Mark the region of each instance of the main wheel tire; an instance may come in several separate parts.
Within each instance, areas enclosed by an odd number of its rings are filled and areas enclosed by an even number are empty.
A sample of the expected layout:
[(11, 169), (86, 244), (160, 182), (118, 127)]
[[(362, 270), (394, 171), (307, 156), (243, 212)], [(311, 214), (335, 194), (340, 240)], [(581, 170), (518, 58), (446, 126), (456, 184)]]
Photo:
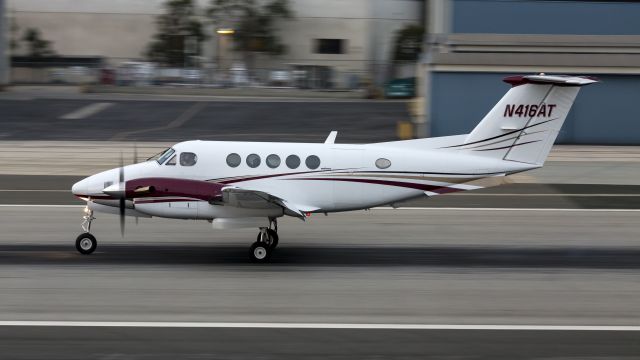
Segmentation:
[(76, 248), (79, 253), (86, 255), (91, 254), (97, 247), (97, 240), (92, 234), (88, 233), (83, 233), (78, 236), (76, 240)]
[[(274, 249), (277, 247), (279, 239), (277, 232), (271, 229), (267, 229), (266, 232), (267, 232), (267, 236), (266, 243), (269, 245), (270, 249)], [(261, 233), (258, 233), (256, 242), (261, 242)]]
[(271, 249), (269, 245), (263, 242), (256, 242), (251, 245), (250, 251), (250, 257), (253, 262), (259, 263), (263, 263), (268, 261), (271, 254)]

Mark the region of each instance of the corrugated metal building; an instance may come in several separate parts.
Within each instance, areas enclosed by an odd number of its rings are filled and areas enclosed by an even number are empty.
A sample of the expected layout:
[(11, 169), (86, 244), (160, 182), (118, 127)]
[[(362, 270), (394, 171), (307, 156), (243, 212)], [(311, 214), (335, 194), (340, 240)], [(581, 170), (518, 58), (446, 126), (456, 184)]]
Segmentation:
[(469, 132), (509, 88), (501, 79), (508, 75), (539, 72), (589, 75), (599, 77), (601, 83), (582, 90), (556, 143), (575, 144), (640, 144), (640, 3), (629, 1), (491, 0), (431, 0), (429, 4), (429, 37), (421, 69), (420, 91), (424, 97), (424, 116), (418, 134), (422, 136), (442, 136)]

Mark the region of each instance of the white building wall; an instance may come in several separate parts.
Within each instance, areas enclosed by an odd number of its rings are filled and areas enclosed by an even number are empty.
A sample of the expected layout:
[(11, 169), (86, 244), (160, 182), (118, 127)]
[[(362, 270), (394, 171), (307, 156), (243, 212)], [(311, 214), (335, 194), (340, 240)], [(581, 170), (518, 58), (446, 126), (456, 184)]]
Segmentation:
[[(388, 63), (391, 43), (395, 31), (410, 22), (416, 22), (420, 19), (421, 1), (415, 0), (289, 0), (295, 15), (293, 19), (278, 23), (282, 42), (288, 46), (288, 53), (275, 57), (259, 56), (256, 66), (266, 68), (282, 68), (292, 63), (333, 66), (339, 72), (363, 73), (373, 71), (373, 64)], [(46, 39), (52, 41), (54, 49), (61, 55), (105, 56), (114, 62), (143, 58), (146, 47), (155, 32), (155, 16), (162, 13), (165, 0), (8, 0), (9, 15), (15, 16), (21, 31), (29, 27), (39, 28)], [(314, 40), (321, 39), (346, 39), (346, 52), (342, 54), (315, 54), (314, 49)], [(215, 60), (216, 35), (210, 25), (210, 39), (204, 47), (205, 55), (211, 61)], [(202, 9), (209, 4), (209, 0), (197, 0)]]

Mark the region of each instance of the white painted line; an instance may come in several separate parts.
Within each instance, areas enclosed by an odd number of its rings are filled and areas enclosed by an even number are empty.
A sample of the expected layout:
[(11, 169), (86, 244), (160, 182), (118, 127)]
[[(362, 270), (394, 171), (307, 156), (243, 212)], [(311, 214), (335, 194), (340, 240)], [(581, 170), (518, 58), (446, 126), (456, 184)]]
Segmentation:
[(70, 113), (64, 115), (60, 117), (60, 119), (67, 120), (76, 120), (85, 118), (95, 114), (115, 104), (108, 102), (100, 102), (98, 103), (93, 103), (76, 110)]
[(211, 322), (145, 322), (95, 321), (0, 321), (0, 326), (32, 327), (36, 326), (43, 327), (141, 327), (164, 328), (261, 328), (284, 329), (370, 329), (393, 330), (513, 330), (536, 331), (640, 331), (640, 326), (585, 325), (496, 325), (492, 324), (486, 325), (444, 324), (418, 324), (350, 323), (273, 323)]
[(0, 192), (70, 192), (70, 190), (44, 190), (40, 189), (36, 190), (28, 190), (20, 189), (16, 190), (10, 189), (0, 189)]
[(40, 204), (0, 204), (0, 208), (5, 207), (3, 208), (20, 207), (28, 207), (35, 208), (39, 207), (46, 208), (75, 208), (84, 207), (87, 205), (56, 205), (50, 204), (52, 205)]
[(375, 207), (370, 210), (427, 210), (450, 211), (520, 211), (543, 212), (561, 211), (566, 212), (640, 212), (640, 209), (591, 209), (569, 208), (480, 208), (448, 207), (400, 207), (396, 208), (388, 207)]

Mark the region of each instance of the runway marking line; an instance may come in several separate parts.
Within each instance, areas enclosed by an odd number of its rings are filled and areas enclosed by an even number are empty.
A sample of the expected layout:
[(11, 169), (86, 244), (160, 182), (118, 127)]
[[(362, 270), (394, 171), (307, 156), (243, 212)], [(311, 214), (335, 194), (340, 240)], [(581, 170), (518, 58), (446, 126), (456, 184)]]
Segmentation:
[[(555, 211), (562, 212), (640, 212), (640, 209), (590, 209), (568, 208), (479, 208), (447, 207), (400, 207), (396, 208), (388, 207), (375, 207), (370, 209), (378, 211), (380, 210), (387, 211), (395, 210), (406, 211), (421, 211), (426, 210), (449, 211), (519, 211), (542, 212), (551, 212)], [(87, 205), (72, 205), (40, 204), (0, 204), (0, 208), (21, 207), (63, 208), (81, 208)]]
[(84, 321), (0, 321), (0, 326), (29, 327), (136, 327), (159, 328), (261, 328), (284, 329), (359, 329), (366, 330), (370, 329), (391, 330), (498, 330), (521, 331), (632, 331), (640, 331), (640, 326), (583, 325), (499, 325), (491, 324), (487, 325), (477, 324), (419, 324), (349, 323), (277, 323), (257, 322), (253, 323), (235, 322), (156, 322)]
[(107, 102), (96, 102), (98, 103), (93, 103), (85, 106), (70, 113), (64, 115), (60, 117), (60, 119), (67, 120), (76, 120), (85, 118), (91, 116), (100, 112), (113, 105), (115, 103)]

